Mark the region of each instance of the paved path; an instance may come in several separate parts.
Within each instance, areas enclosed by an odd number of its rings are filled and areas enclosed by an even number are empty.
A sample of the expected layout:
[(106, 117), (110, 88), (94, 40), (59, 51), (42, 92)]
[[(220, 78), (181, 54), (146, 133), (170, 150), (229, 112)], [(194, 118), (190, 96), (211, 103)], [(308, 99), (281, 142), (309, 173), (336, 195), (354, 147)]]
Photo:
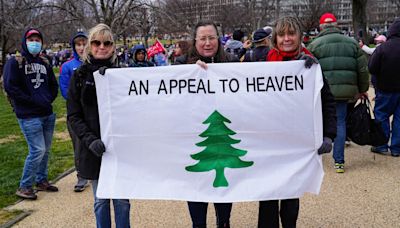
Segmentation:
[[(375, 155), (369, 151), (369, 147), (363, 147), (352, 144), (346, 151), (346, 172), (342, 174), (335, 174), (331, 154), (323, 156), (325, 176), (321, 191), (318, 196), (307, 194), (301, 200), (301, 207), (298, 222), (298, 227), (389, 227), (400, 228), (400, 159), (389, 156)], [(61, 190), (57, 193), (46, 193), (40, 192), (36, 201), (23, 201), (10, 208), (15, 209), (33, 210), (31, 214), (13, 227), (30, 227), (95, 227), (95, 222), (92, 210), (93, 199), (91, 187), (81, 193), (74, 193), (72, 190), (76, 180), (75, 172), (58, 181), (57, 185)], [(156, 201), (132, 200), (131, 225), (136, 228), (157, 228), (161, 227), (172, 228), (190, 227), (191, 225), (186, 203), (177, 201)], [(257, 202), (235, 203), (232, 212), (232, 228), (247, 228), (256, 227), (257, 215)], [(208, 220), (209, 227), (215, 227), (214, 209), (210, 205), (209, 209)]]

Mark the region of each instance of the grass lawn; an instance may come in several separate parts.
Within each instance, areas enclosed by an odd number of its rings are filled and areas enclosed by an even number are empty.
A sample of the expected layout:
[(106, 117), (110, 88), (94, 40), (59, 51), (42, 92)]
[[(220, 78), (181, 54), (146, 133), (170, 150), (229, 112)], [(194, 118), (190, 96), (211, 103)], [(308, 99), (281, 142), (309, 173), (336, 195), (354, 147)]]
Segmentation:
[[(4, 94), (0, 91), (0, 168), (0, 208), (3, 208), (17, 201), (19, 197), (15, 196), (15, 192), (19, 185), (19, 180), (20, 180), (25, 159), (28, 153), (28, 149), (24, 137), (21, 132), (15, 115), (12, 111), (11, 107), (6, 99)], [(56, 178), (59, 174), (74, 166), (72, 145), (68, 133), (66, 125), (66, 111), (65, 102), (60, 93), (53, 105), (53, 110), (57, 115), (57, 120), (50, 155), (48, 172), (49, 170), (49, 180)]]

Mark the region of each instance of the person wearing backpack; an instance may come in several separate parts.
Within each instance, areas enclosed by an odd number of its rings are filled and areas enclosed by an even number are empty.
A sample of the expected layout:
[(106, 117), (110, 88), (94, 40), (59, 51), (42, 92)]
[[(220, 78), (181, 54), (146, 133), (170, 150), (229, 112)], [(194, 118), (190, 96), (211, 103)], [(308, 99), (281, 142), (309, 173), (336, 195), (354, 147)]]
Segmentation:
[(233, 39), (228, 41), (225, 46), (225, 51), (235, 56), (239, 59), (245, 54), (247, 50), (246, 49), (243, 45), (242, 40), (244, 36), (244, 33), (240, 30), (235, 30), (233, 33)]
[(4, 88), (13, 104), (15, 113), (22, 132), (25, 137), (29, 150), (28, 156), (26, 157), (21, 180), (16, 195), (25, 199), (37, 199), (33, 186), (36, 182), (36, 190), (54, 192), (59, 190), (48, 182), (48, 162), (55, 124), (56, 115), (53, 112), (52, 104), (57, 96), (58, 90), (58, 84), (52, 69), (50, 65), (45, 58), (40, 57), (40, 53), (43, 45), (43, 35), (36, 29), (31, 28), (25, 32), (22, 41), (22, 48), (21, 55), (12, 58), (6, 63), (4, 71)]
[(257, 30), (253, 33), (253, 38), (252, 43), (254, 43), (255, 47), (254, 49), (249, 49), (251, 50), (247, 51), (245, 55), (241, 58), (242, 62), (252, 62), (265, 61), (267, 60), (267, 56), (270, 49), (269, 47), (270, 41), (270, 37), (272, 37), (272, 29), (270, 28), (266, 30), (262, 28)]

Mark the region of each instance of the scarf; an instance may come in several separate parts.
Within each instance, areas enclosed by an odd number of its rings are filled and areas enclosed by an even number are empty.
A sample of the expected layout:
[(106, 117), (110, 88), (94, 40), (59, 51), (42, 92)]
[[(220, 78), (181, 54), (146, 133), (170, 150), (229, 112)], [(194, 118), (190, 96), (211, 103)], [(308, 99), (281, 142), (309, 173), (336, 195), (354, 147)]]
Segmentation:
[(303, 53), (307, 55), (313, 56), (310, 51), (309, 51), (305, 48), (303, 46), (299, 54), (299, 51), (290, 52), (286, 52), (280, 51), (279, 50), (275, 48), (269, 51), (267, 58), (267, 61), (286, 61), (295, 60), (299, 57), (301, 53)]

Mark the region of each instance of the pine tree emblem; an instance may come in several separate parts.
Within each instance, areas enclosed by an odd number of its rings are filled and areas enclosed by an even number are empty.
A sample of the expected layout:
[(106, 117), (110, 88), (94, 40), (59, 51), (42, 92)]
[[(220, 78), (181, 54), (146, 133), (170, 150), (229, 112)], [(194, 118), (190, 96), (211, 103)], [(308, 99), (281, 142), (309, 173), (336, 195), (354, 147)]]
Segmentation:
[(213, 184), (214, 187), (228, 187), (228, 182), (224, 174), (224, 168), (242, 168), (252, 166), (254, 162), (252, 161), (243, 161), (238, 157), (244, 156), (247, 152), (247, 151), (235, 148), (232, 145), (240, 142), (241, 140), (234, 139), (229, 136), (237, 134), (227, 127), (224, 123), (231, 123), (231, 121), (223, 116), (216, 109), (202, 124), (209, 124), (209, 127), (202, 133), (199, 136), (207, 139), (196, 144), (198, 147), (206, 147), (203, 151), (191, 155), (192, 159), (200, 161), (197, 164), (185, 167), (186, 170), (192, 172), (206, 172), (215, 169), (216, 175)]

